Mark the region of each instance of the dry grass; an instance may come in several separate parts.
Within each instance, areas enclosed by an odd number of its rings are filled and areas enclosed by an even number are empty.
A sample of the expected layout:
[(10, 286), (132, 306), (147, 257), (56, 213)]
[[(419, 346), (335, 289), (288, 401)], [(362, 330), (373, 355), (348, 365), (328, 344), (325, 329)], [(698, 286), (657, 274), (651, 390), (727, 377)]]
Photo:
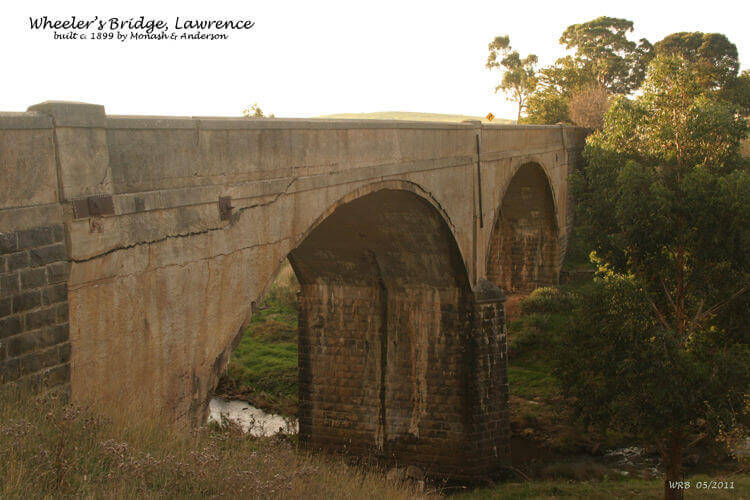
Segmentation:
[(418, 493), (408, 485), (387, 483), (383, 474), (348, 465), (339, 459), (299, 452), (287, 438), (252, 438), (233, 429), (204, 428), (185, 435), (159, 423), (139, 421), (135, 415), (127, 425), (118, 425), (109, 420), (68, 404), (53, 395), (32, 397), (12, 388), (0, 388), (0, 498), (39, 497), (182, 497), (227, 496), (243, 498), (414, 498)]

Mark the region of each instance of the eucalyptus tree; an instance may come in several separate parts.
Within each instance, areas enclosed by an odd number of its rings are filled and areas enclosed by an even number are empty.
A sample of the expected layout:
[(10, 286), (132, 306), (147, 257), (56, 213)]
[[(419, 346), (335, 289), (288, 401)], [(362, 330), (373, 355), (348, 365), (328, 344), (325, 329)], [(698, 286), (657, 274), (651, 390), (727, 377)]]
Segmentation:
[(527, 97), (537, 88), (536, 67), (538, 60), (537, 55), (531, 54), (522, 59), (520, 54), (511, 47), (508, 35), (496, 37), (488, 46), (489, 53), (486, 65), (487, 69), (500, 69), (504, 72), (501, 81), (495, 88), (495, 92), (502, 91), (509, 95), (509, 99), (518, 103), (518, 109), (517, 120), (520, 121), (522, 112), (526, 105)]
[(582, 418), (594, 425), (628, 431), (660, 450), (665, 471), (665, 497), (680, 498), (683, 491), (676, 487), (685, 453), (701, 439), (744, 435), (750, 412), (750, 292), (750, 162), (739, 155), (740, 141), (747, 136), (747, 125), (736, 102), (726, 98), (721, 89), (735, 84), (731, 79), (714, 87), (704, 83), (724, 70), (672, 50), (656, 57), (651, 63), (640, 95), (633, 99), (618, 97), (606, 114), (603, 129), (591, 135), (584, 150), (585, 166), (571, 177), (579, 233), (594, 251), (591, 258), (600, 268), (595, 284), (583, 294), (573, 327), (562, 335), (557, 373)]

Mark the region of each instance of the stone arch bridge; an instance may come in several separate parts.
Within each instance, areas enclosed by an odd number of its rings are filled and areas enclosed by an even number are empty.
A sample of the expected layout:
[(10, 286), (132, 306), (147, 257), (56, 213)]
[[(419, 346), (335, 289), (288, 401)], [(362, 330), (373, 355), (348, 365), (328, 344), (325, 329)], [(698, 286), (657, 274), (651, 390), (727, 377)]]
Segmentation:
[(45, 101), (23, 113), (0, 113), (0, 373), (4, 380), (20, 380), (70, 391), (74, 400), (118, 412), (130, 409), (161, 415), (186, 425), (204, 420), (208, 398), (244, 328), (283, 261), (288, 257), (301, 283), (299, 353), (301, 439), (313, 445), (419, 465), (433, 474), (469, 478), (493, 472), (508, 458), (506, 350), (502, 294), (557, 282), (572, 218), (566, 179), (583, 145), (584, 131), (572, 127), (381, 121), (108, 116), (101, 105)]

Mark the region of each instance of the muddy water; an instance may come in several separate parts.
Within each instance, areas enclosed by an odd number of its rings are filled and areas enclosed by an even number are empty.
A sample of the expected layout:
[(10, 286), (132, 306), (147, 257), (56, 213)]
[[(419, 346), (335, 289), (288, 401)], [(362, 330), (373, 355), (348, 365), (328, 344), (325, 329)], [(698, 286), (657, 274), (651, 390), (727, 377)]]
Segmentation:
[(295, 434), (299, 431), (296, 419), (268, 413), (245, 402), (239, 401), (230, 401), (219, 398), (214, 398), (210, 401), (208, 422), (220, 422), (225, 419), (235, 423), (245, 432), (249, 432), (252, 436), (270, 436), (282, 432), (289, 434)]

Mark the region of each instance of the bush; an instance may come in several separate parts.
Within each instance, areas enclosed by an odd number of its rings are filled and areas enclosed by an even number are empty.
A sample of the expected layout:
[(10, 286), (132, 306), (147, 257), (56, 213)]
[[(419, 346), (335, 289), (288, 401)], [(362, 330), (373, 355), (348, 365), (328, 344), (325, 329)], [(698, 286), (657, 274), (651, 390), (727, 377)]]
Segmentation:
[(550, 326), (552, 319), (548, 314), (533, 313), (525, 315), (520, 319), (512, 322), (509, 326), (509, 343), (508, 348), (510, 357), (515, 359), (529, 353), (539, 351), (551, 345), (551, 336), (554, 334)]
[(554, 287), (542, 287), (536, 289), (527, 297), (521, 301), (520, 306), (522, 314), (541, 313), (560, 313), (569, 311), (573, 305), (572, 297), (567, 293), (562, 292), (558, 289)]

